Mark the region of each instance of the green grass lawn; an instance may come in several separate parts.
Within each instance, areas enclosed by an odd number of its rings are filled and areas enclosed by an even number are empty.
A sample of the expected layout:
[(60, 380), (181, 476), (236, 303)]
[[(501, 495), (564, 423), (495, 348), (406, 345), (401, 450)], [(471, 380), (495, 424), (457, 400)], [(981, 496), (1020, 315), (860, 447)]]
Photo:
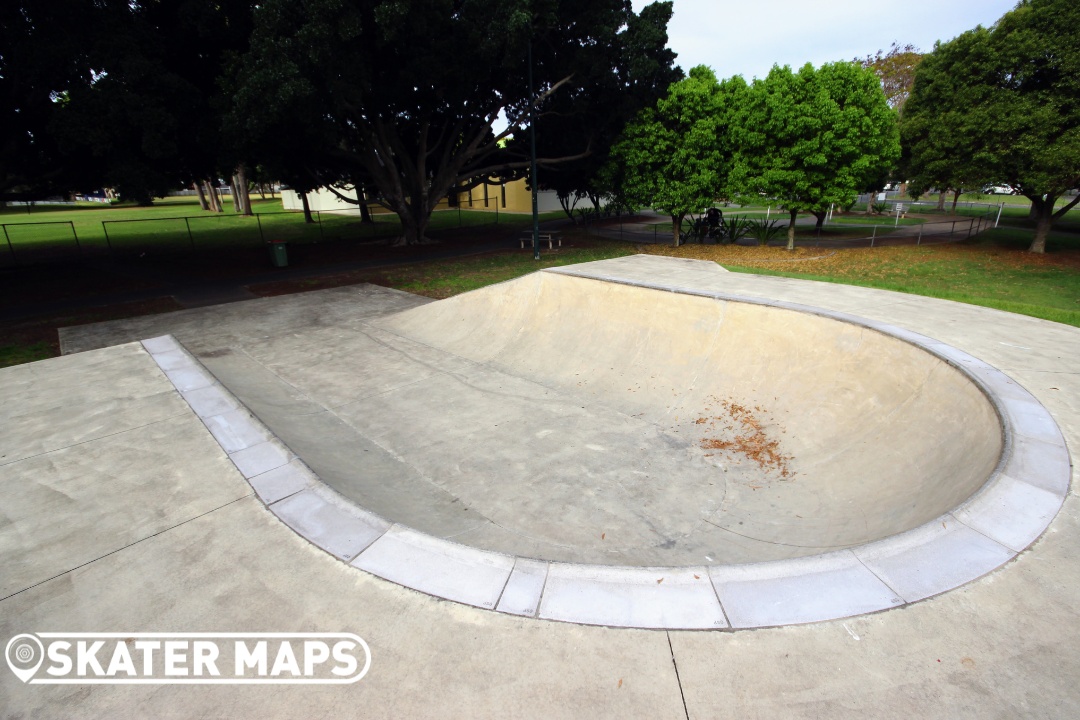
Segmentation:
[(1076, 234), (1053, 232), (1048, 244), (1052, 252), (1040, 256), (1025, 252), (1031, 238), (1031, 231), (1017, 228), (1000, 228), (986, 231), (970, 241), (929, 246), (904, 246), (850, 249), (828, 254), (809, 248), (803, 248), (805, 258), (796, 263), (771, 248), (756, 255), (735, 248), (697, 247), (716, 248), (713, 253), (688, 251), (680, 253), (665, 249), (663, 254), (677, 254), (712, 259), (734, 271), (808, 279), (878, 288), (959, 301), (1033, 316), (1080, 327), (1080, 246)]
[[(6, 234), (0, 241), (11, 245), (0, 249), (18, 258), (20, 252), (54, 251), (77, 253), (80, 247), (86, 251), (167, 249), (181, 251), (256, 245), (268, 240), (278, 239), (296, 243), (311, 243), (335, 240), (383, 240), (400, 236), (401, 226), (396, 214), (374, 213), (374, 223), (362, 223), (358, 212), (324, 212), (316, 214), (317, 223), (305, 223), (301, 212), (283, 211), (280, 198), (268, 199), (252, 198), (252, 209), (259, 217), (248, 217), (234, 213), (228, 201), (222, 214), (202, 211), (196, 198), (172, 197), (157, 201), (150, 207), (116, 206), (94, 203), (82, 203), (76, 206), (34, 206), (29, 213), (23, 208), (0, 209), (0, 219)], [(531, 216), (479, 209), (436, 210), (429, 226), (431, 233), (456, 228), (498, 224), (526, 227)], [(542, 221), (563, 217), (560, 211), (541, 215)]]
[(508, 252), (478, 257), (418, 264), (381, 271), (380, 276), (386, 285), (409, 292), (434, 298), (443, 298), (519, 277), (542, 269), (625, 256), (635, 253), (633, 246), (620, 242), (599, 240), (594, 247), (564, 248), (556, 254), (544, 252), (539, 261), (534, 260), (530, 252)]
[(839, 224), (840, 225), (846, 225), (885, 226), (890, 227), (898, 225), (918, 225), (927, 221), (922, 218), (900, 218), (898, 222), (895, 216), (886, 215), (846, 214), (844, 215), (834, 215), (831, 221), (827, 225)]
[[(518, 277), (542, 268), (605, 259), (640, 252), (713, 260), (734, 271), (775, 275), (880, 288), (965, 302), (1020, 313), (1080, 327), (1080, 234), (1060, 231), (1051, 232), (1046, 255), (1025, 253), (1033, 232), (1028, 228), (1004, 227), (984, 232), (970, 241), (929, 246), (900, 246), (830, 250), (804, 245), (792, 253), (777, 247), (690, 244), (675, 248), (666, 244), (642, 246), (567, 232), (563, 249), (543, 253), (541, 261), (533, 261), (531, 252), (518, 250), (489, 252), (476, 256), (404, 263), (391, 267), (322, 274), (306, 279), (249, 286), (258, 295), (272, 295), (360, 282), (373, 282), (437, 299)], [(0, 327), (0, 366), (30, 361), (57, 354), (56, 327), (84, 322), (179, 309), (171, 298), (164, 297), (133, 307), (110, 307), (77, 316), (66, 315), (36, 320), (34, 325), (20, 328)], [(861, 227), (833, 228), (862, 233)], [(528, 224), (528, 216), (518, 219), (523, 228)]]

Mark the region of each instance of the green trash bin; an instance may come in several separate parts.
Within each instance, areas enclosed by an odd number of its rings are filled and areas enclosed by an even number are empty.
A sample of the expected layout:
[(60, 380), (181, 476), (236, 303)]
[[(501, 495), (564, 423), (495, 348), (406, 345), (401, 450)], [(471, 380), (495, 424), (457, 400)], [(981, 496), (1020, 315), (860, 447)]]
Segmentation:
[(275, 267), (288, 267), (287, 241), (282, 240), (271, 240), (268, 244), (272, 265)]

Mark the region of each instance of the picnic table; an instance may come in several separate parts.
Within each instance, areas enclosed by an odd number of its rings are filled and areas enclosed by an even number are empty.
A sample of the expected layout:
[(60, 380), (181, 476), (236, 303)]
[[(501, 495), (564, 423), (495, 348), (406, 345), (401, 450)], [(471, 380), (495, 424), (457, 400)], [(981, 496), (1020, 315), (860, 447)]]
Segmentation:
[[(561, 233), (557, 230), (539, 230), (539, 240), (548, 242), (549, 250), (553, 249), (553, 243), (557, 243), (561, 249)], [(520, 242), (520, 247), (524, 249), (527, 241), (531, 245), (533, 234), (532, 229), (523, 231), (519, 236)]]

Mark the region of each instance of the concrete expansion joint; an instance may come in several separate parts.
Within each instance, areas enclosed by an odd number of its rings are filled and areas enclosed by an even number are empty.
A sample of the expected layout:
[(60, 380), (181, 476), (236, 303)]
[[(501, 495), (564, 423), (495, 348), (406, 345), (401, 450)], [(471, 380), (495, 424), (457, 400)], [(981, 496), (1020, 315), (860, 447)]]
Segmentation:
[[(1009, 562), (1044, 533), (1069, 491), (1071, 463), (1061, 432), (1047, 410), (1026, 390), (991, 365), (931, 338), (885, 324), (819, 308), (632, 278), (609, 270), (634, 264), (601, 264), (595, 271), (588, 265), (548, 269), (543, 272), (813, 314), (869, 329), (910, 343), (958, 369), (988, 396), (999, 417), (1005, 442), (999, 465), (979, 491), (948, 513), (914, 529), (867, 544), (794, 559), (745, 564), (672, 567), (623, 567), (555, 562), (472, 548), (389, 521), (337, 495), (170, 335), (143, 341), (143, 346), (181, 394), (270, 512), (307, 540), (354, 568), (442, 599), (524, 617), (612, 627), (731, 630), (816, 622), (881, 611), (929, 598), (975, 580)], [(676, 676), (679, 669), (667, 634)]]

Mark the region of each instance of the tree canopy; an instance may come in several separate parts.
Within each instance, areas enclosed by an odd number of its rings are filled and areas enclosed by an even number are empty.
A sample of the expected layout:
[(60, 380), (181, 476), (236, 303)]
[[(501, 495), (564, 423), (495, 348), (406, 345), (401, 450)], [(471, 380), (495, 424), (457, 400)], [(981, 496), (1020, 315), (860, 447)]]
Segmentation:
[(1046, 237), (1054, 220), (1076, 204), (1077, 199), (1055, 212), (1055, 204), (1064, 192), (1080, 184), (1080, 6), (1070, 0), (1023, 0), (990, 29), (976, 28), (947, 43), (939, 43), (917, 68), (913, 91), (903, 118), (903, 132), (912, 173), (936, 180), (948, 174), (955, 187), (993, 182), (1009, 184), (1031, 200), (1037, 224), (1030, 251), (1044, 253)]
[(228, 91), (220, 85), (225, 57), (246, 45), (253, 0), (160, 0), (156, 2), (130, 2), (126, 0), (68, 0), (60, 4), (19, 0), (0, 17), (0, 84), (7, 124), (2, 155), (3, 191), (27, 193), (39, 197), (50, 192), (113, 186), (125, 197), (145, 201), (183, 183), (208, 176), (237, 161), (220, 140), (221, 98)]
[(730, 182), (745, 192), (778, 199), (789, 212), (788, 249), (794, 249), (794, 224), (798, 211), (823, 212), (832, 203), (842, 204), (892, 167), (901, 154), (895, 112), (889, 108), (876, 74), (852, 62), (827, 63), (817, 70), (809, 63), (796, 72), (776, 65), (764, 80), (754, 80), (734, 127), (739, 128), (735, 141), (738, 151)]
[[(300, 132), (308, 170), (317, 177), (338, 173), (368, 182), (377, 189), (382, 201), (401, 218), (405, 243), (422, 242), (431, 212), (448, 192), (525, 169), (529, 163), (520, 148), (501, 142), (523, 124), (532, 103), (543, 113), (562, 94), (583, 98), (623, 81), (624, 93), (634, 89), (624, 84), (644, 57), (669, 68), (674, 54), (665, 53), (666, 32), (647, 35), (627, 31), (639, 24), (627, 0), (603, 0), (585, 3), (571, 0), (270, 0), (258, 6), (249, 50), (234, 73), (239, 80), (232, 122), (253, 143), (289, 142), (290, 132)], [(555, 147), (559, 155), (540, 157), (540, 165), (551, 166), (589, 156), (597, 138), (579, 131), (572, 146)], [(492, 128), (501, 111), (510, 119), (510, 127), (497, 134)], [(530, 44), (536, 96), (530, 97), (527, 79)], [(648, 39), (646, 48), (634, 45)]]
[[(565, 87), (549, 98), (537, 119), (538, 154), (547, 158), (577, 154), (585, 137), (591, 149), (588, 156), (572, 162), (540, 167), (538, 173), (540, 189), (556, 191), (568, 215), (577, 198), (588, 197), (598, 209), (601, 197), (610, 194), (613, 188), (606, 184), (601, 171), (609, 160), (611, 147), (627, 124), (642, 108), (652, 106), (666, 93), (669, 85), (682, 77), (682, 71), (673, 64), (675, 55), (667, 46), (667, 25), (671, 18), (673, 7), (672, 2), (657, 2), (643, 8), (640, 14), (629, 16), (620, 43), (608, 46), (612, 55), (597, 65), (579, 70), (574, 87)], [(515, 137), (511, 148), (524, 158), (527, 152), (528, 134), (522, 133)]]
[(913, 44), (900, 45), (893, 41), (888, 51), (879, 50), (873, 55), (855, 59), (862, 67), (872, 70), (879, 78), (889, 106), (901, 112), (913, 86), (915, 70), (923, 56)]
[(682, 220), (687, 214), (700, 211), (726, 192), (729, 172), (734, 151), (731, 145), (733, 115), (742, 104), (747, 85), (738, 75), (720, 84), (711, 69), (699, 65), (691, 70), (688, 77), (671, 85), (667, 94), (652, 107), (644, 109), (627, 128), (612, 150), (612, 160), (606, 170), (609, 184), (619, 189), (618, 196), (629, 204), (646, 205), (672, 216), (674, 244), (679, 244)]

